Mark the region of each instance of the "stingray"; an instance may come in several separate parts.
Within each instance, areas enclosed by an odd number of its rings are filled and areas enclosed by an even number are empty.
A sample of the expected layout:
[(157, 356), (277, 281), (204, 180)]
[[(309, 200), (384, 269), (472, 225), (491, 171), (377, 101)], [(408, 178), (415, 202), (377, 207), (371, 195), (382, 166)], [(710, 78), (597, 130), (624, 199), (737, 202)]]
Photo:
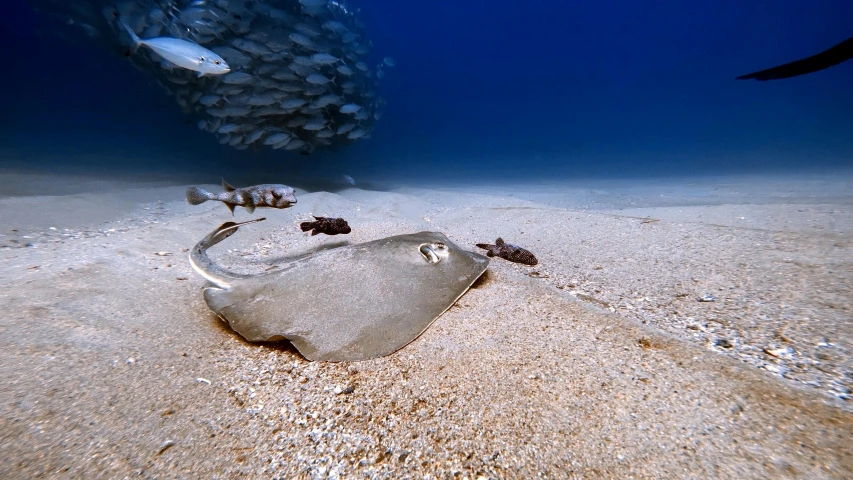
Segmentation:
[(488, 257), (461, 249), (440, 232), (423, 231), (319, 251), (283, 262), (273, 271), (257, 275), (233, 273), (214, 263), (207, 255), (207, 249), (235, 233), (240, 226), (265, 219), (261, 218), (240, 223), (226, 222), (196, 244), (190, 253), (190, 261), (194, 269), (214, 285), (204, 289), (204, 298), (210, 309), (227, 322), (233, 330), (250, 342), (289, 340), (304, 357), (313, 361), (361, 361), (391, 354), (413, 341), (462, 296), (485, 271), (489, 263)]

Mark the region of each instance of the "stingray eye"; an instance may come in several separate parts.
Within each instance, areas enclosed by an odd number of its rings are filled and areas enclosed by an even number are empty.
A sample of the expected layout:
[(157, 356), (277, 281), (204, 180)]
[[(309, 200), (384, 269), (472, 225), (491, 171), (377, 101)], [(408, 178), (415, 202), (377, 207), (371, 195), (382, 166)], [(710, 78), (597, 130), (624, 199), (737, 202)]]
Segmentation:
[(428, 262), (432, 264), (436, 264), (440, 262), (440, 258), (433, 249), (434, 244), (422, 244), (419, 246), (419, 250), (422, 255)]
[(202, 62), (206, 61), (205, 60), (205, 58), (206, 57), (203, 56), (199, 57), (199, 60)]
[(447, 248), (445, 244), (440, 242), (437, 242), (433, 244), (433, 248), (437, 249), (438, 250), (446, 250)]
[(214, 62), (216, 65), (220, 65), (221, 63), (220, 61), (215, 59)]

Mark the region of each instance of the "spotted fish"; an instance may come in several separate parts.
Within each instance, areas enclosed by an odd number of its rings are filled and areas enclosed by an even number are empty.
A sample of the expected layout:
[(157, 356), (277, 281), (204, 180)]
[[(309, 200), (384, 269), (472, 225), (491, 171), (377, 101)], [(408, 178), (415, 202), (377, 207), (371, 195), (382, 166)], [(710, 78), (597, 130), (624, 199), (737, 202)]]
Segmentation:
[(314, 216), (315, 220), (314, 222), (304, 222), (300, 224), (300, 227), (303, 232), (312, 231), (311, 235), (313, 236), (322, 233), (327, 235), (348, 234), (352, 231), (346, 220), (339, 218), (331, 218)]
[(187, 201), (192, 205), (198, 205), (209, 200), (215, 200), (225, 203), (233, 215), (236, 206), (244, 206), (249, 213), (253, 213), (256, 207), (266, 207), (282, 209), (290, 207), (297, 202), (294, 189), (288, 186), (279, 184), (265, 184), (239, 188), (235, 188), (223, 180), (222, 185), (226, 191), (221, 193), (212, 193), (198, 187), (188, 187), (186, 194)]
[(527, 250), (516, 245), (507, 243), (500, 237), (496, 240), (495, 245), (485, 244), (476, 244), (477, 247), (487, 250), (487, 256), (492, 257), (496, 256), (512, 262), (532, 266), (538, 265), (538, 261), (534, 254)]

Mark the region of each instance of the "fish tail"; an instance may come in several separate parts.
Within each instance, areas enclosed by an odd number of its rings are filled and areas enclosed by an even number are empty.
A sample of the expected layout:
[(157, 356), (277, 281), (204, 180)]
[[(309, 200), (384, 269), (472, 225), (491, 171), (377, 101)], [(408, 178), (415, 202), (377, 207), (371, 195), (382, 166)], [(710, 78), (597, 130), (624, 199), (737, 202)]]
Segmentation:
[(215, 198), (215, 195), (202, 189), (198, 187), (193, 186), (188, 188), (186, 192), (186, 198), (189, 204), (194, 205), (198, 205)]
[(484, 244), (476, 244), (475, 243), (476, 247), (487, 250), (487, 256), (492, 257), (495, 255), (494, 250), (495, 246), (494, 245)]
[(300, 225), (301, 231), (306, 232), (313, 229), (314, 225), (314, 222), (302, 222)]
[(132, 40), (135, 48), (139, 45), (141, 41), (139, 37), (135, 33), (124, 21), (124, 20), (118, 17), (118, 22), (127, 32), (130, 36)]

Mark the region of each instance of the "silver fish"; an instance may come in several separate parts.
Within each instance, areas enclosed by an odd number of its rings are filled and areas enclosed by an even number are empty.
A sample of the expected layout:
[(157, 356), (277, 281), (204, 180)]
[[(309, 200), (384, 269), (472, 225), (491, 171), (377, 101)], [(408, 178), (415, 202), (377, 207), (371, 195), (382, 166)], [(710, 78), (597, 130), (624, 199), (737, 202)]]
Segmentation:
[(337, 71), (341, 74), (347, 76), (351, 76), (355, 73), (351, 68), (346, 65), (341, 65), (337, 67)]
[(284, 143), (292, 138), (290, 135), (285, 133), (277, 133), (270, 136), (263, 141), (264, 145), (274, 145)]
[(305, 80), (309, 83), (317, 85), (324, 85), (332, 81), (328, 78), (321, 74), (316, 73), (307, 76)]
[(302, 34), (296, 32), (289, 34), (288, 38), (295, 43), (304, 47), (310, 48), (314, 46), (313, 41), (308, 37)]
[(235, 124), (230, 123), (228, 124), (223, 125), (216, 131), (219, 133), (225, 134), (229, 134), (235, 132), (239, 130), (239, 126)]
[(326, 126), (325, 120), (315, 120), (309, 122), (302, 126), (303, 129), (310, 131), (318, 131), (323, 130)]
[(212, 106), (216, 104), (220, 101), (221, 97), (214, 95), (206, 95), (199, 98), (199, 103), (200, 103), (205, 106)]
[(346, 124), (341, 126), (337, 129), (336, 134), (341, 135), (349, 132), (359, 125), (358, 124), (352, 123), (350, 124)]
[(341, 60), (334, 56), (327, 53), (316, 53), (310, 57), (312, 61), (318, 64), (324, 65), (328, 65), (336, 63)]
[(261, 44), (248, 40), (240, 38), (232, 40), (231, 44), (238, 49), (251, 54), (256, 55), (261, 55), (267, 53), (271, 53), (269, 49)]
[(253, 80), (254, 76), (250, 74), (242, 72), (231, 72), (222, 76), (222, 82), (226, 84), (237, 85), (241, 85), (249, 83)]
[(249, 135), (247, 137), (245, 141), (246, 144), (250, 144), (256, 141), (263, 136), (266, 131), (263, 129), (258, 129), (253, 132)]
[[(223, 180), (222, 185), (226, 191), (222, 193), (212, 193), (198, 187), (189, 187), (186, 192), (186, 200), (192, 205), (199, 205), (211, 199), (225, 203), (233, 215), (236, 206), (244, 206), (249, 213), (253, 213), (256, 207), (266, 207), (282, 209), (290, 207), (297, 202), (294, 189), (288, 186), (279, 184), (265, 184), (239, 188), (235, 188)], [(228, 143), (230, 139), (223, 142)]]
[(143, 45), (149, 48), (163, 58), (180, 67), (198, 72), (198, 77), (205, 75), (221, 75), (230, 72), (230, 67), (219, 55), (195, 43), (171, 37), (161, 37), (146, 39), (140, 39), (134, 32), (123, 20), (118, 20), (130, 36), (135, 46)]
[(316, 37), (322, 34), (322, 32), (314, 27), (305, 23), (298, 23), (293, 27), (299, 32), (312, 37)]
[(341, 34), (342, 33), (349, 32), (349, 29), (345, 25), (340, 22), (334, 20), (330, 20), (323, 23), (321, 28), (337, 33)]
[(285, 100), (281, 103), (281, 107), (286, 109), (290, 109), (297, 108), (301, 107), (307, 103), (307, 101), (303, 99), (294, 98)]
[(352, 139), (353, 140), (361, 138), (365, 136), (367, 132), (363, 129), (358, 129), (351, 131), (347, 136), (348, 139)]
[(349, 103), (351, 104), (346, 104), (340, 107), (340, 113), (346, 114), (350, 114), (355, 113), (361, 110), (363, 108), (362, 107), (356, 104)]

